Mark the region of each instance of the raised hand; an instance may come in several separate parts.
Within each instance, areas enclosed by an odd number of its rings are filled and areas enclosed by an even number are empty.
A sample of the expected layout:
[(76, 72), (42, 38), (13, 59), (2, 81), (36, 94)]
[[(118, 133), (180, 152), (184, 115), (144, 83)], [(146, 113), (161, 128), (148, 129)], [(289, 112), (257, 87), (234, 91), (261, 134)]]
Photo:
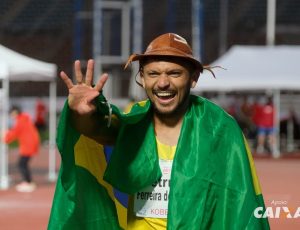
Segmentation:
[(75, 75), (76, 79), (76, 84), (73, 84), (72, 80), (68, 76), (63, 70), (60, 74), (61, 79), (63, 80), (65, 84), (69, 89), (68, 102), (70, 109), (76, 112), (80, 115), (86, 115), (90, 114), (94, 112), (96, 108), (94, 104), (93, 105), (93, 100), (97, 97), (104, 86), (107, 80), (108, 76), (107, 74), (102, 74), (100, 78), (94, 87), (92, 85), (93, 80), (94, 62), (93, 60), (88, 60), (86, 73), (84, 77), (81, 70), (81, 65), (78, 59), (74, 64)]

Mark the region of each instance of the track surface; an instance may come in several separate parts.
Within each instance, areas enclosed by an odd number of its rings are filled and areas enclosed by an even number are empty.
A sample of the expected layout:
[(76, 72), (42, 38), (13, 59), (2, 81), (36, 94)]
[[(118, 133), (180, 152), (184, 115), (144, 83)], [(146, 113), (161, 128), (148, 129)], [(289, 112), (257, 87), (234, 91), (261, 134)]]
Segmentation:
[[(16, 166), (17, 157), (18, 157), (16, 150), (11, 150), (9, 154), (9, 172), (11, 181), (11, 185), (8, 190), (0, 191), (0, 230), (21, 230), (26, 229), (31, 230), (38, 230), (47, 229), (47, 225), (53, 197), (55, 188), (55, 183), (48, 182), (48, 151), (46, 145), (37, 157), (33, 159), (31, 163), (34, 179), (38, 187), (33, 193), (20, 193), (15, 190), (14, 185), (20, 181)], [(285, 157), (282, 159), (272, 159), (268, 157), (255, 157), (255, 163), (263, 192), (266, 206), (271, 208), (275, 211), (276, 207), (273, 202), (281, 202), (282, 204), (276, 206), (287, 206), (291, 211), (292, 216), (298, 207), (300, 207), (300, 154), (294, 154), (294, 157)], [(296, 219), (292, 218), (290, 219), (286, 218), (286, 214), (282, 213), (279, 218), (271, 218), (269, 219), (272, 230), (300, 230), (300, 217)], [(57, 155), (57, 165), (59, 165), (59, 158)]]

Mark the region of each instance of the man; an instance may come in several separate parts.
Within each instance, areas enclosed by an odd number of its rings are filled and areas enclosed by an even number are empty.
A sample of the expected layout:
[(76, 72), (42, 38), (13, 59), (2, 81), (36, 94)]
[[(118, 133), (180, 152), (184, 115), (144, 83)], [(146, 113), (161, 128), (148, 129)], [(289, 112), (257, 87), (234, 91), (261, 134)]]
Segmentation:
[[(104, 99), (102, 89), (108, 77), (104, 73), (94, 87), (92, 86), (93, 60), (88, 61), (86, 76), (82, 74), (79, 61), (75, 61), (75, 72), (77, 84), (73, 84), (69, 77), (62, 71), (61, 76), (69, 90), (68, 102), (63, 113), (61, 123), (64, 131), (57, 135), (65, 136), (69, 129), (79, 133), (76, 138), (63, 138), (58, 144), (62, 156), (64, 168), (61, 172), (61, 181), (64, 193), (56, 191), (56, 197), (66, 197), (61, 194), (72, 194), (72, 215), (65, 216), (58, 221), (59, 204), (55, 200), (49, 224), (50, 228), (59, 225), (61, 229), (67, 229), (79, 223), (83, 229), (119, 229), (118, 224), (115, 220), (114, 208), (107, 204), (112, 201), (103, 202), (107, 194), (102, 193), (88, 208), (76, 200), (79, 196), (88, 199), (93, 193), (89, 191), (84, 194), (78, 191), (87, 185), (78, 176), (81, 163), (74, 168), (69, 161), (79, 162), (78, 150), (86, 150), (91, 143), (78, 147), (85, 135), (102, 145), (114, 145), (114, 149), (104, 174), (104, 180), (97, 178), (103, 189), (107, 184), (129, 195), (129, 199), (126, 225), (121, 227), (130, 229), (268, 229), (267, 219), (256, 219), (253, 214), (257, 207), (264, 206), (251, 156), (247, 151), (243, 136), (236, 122), (220, 108), (204, 98), (190, 95), (190, 89), (196, 85), (199, 75), (204, 69), (203, 65), (193, 57), (191, 49), (185, 39), (176, 34), (168, 33), (158, 37), (150, 43), (145, 53), (131, 55), (125, 67), (133, 61), (139, 61), (141, 86), (145, 89), (149, 99), (134, 105), (130, 113), (124, 114)], [(79, 209), (92, 214), (102, 206), (108, 211), (99, 212), (98, 217), (81, 216)], [(85, 157), (91, 155), (97, 148), (86, 152)], [(71, 145), (76, 147), (70, 152), (65, 150)], [(67, 165), (74, 170), (73, 174), (66, 170)], [(75, 159), (69, 158), (75, 154)]]
[[(267, 145), (269, 152), (278, 151), (278, 150), (273, 148), (276, 146), (275, 124), (274, 119), (275, 109), (272, 100), (272, 98), (268, 97), (266, 103), (262, 105), (256, 109), (257, 123), (257, 146), (256, 153), (260, 154), (265, 153), (266, 153), (265, 148)], [(267, 142), (266, 144), (266, 140), (267, 138)]]
[(16, 190), (20, 192), (31, 192), (35, 190), (36, 186), (32, 181), (32, 177), (29, 165), (30, 161), (34, 155), (38, 153), (40, 142), (38, 131), (28, 114), (21, 111), (21, 109), (17, 106), (13, 106), (10, 111), (10, 117), (14, 120), (14, 124), (12, 128), (8, 130), (4, 137), (4, 140), (7, 144), (17, 140), (19, 145), (19, 152), (20, 156), (18, 165), (23, 181), (16, 186)]
[(46, 106), (42, 100), (41, 99), (37, 99), (35, 107), (35, 120), (34, 122), (39, 131), (44, 131), (46, 128), (46, 113), (47, 111)]

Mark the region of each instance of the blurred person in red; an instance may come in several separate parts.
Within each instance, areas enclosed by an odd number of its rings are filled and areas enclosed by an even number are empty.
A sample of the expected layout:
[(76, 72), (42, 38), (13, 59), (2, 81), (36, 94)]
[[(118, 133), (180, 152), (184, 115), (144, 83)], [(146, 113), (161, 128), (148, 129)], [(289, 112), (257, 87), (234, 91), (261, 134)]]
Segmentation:
[(252, 102), (251, 104), (248, 96), (243, 96), (241, 104), (239, 110), (239, 118), (238, 120), (243, 131), (247, 138), (254, 138), (256, 134), (256, 126), (253, 120), (254, 110), (255, 106)]
[(35, 124), (39, 131), (40, 130), (44, 130), (46, 127), (46, 118), (45, 120), (47, 110), (45, 105), (43, 101), (39, 99), (36, 101), (35, 112)]
[(32, 157), (38, 153), (39, 148), (40, 144), (40, 140), (38, 131), (31, 119), (29, 114), (22, 112), (18, 106), (13, 106), (10, 111), (10, 117), (14, 120), (14, 124), (5, 134), (4, 138), (4, 142), (9, 143), (14, 142), (12, 141), (17, 141), (19, 146), (19, 153), (20, 155), (18, 165), (23, 181), (16, 186), (16, 190), (20, 192), (32, 192), (36, 187), (35, 183), (32, 182), (32, 178), (31, 171), (29, 167), (29, 163)]
[(256, 98), (253, 103), (252, 106), (252, 121), (254, 124), (256, 129), (257, 129), (260, 119), (260, 115), (262, 107), (262, 105), (258, 102), (258, 98)]
[(267, 146), (272, 153), (273, 149), (274, 143), (276, 141), (275, 138), (275, 129), (274, 124), (275, 126), (274, 117), (275, 109), (271, 98), (267, 98), (267, 102), (263, 105), (259, 106), (257, 106), (255, 116), (255, 120), (257, 127), (257, 142), (258, 140), (256, 152), (258, 153), (262, 153), (266, 152), (265, 150), (265, 146)]

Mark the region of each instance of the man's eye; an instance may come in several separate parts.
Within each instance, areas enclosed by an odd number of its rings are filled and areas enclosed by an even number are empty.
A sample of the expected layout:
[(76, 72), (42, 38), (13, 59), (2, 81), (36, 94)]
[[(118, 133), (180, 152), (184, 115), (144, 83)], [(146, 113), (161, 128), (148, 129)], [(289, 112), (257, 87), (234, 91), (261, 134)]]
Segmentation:
[(158, 76), (158, 73), (154, 72), (151, 72), (147, 74), (151, 77), (155, 77)]
[(170, 71), (169, 76), (174, 77), (178, 77), (182, 74), (180, 72), (174, 71), (175, 72), (171, 72)]

